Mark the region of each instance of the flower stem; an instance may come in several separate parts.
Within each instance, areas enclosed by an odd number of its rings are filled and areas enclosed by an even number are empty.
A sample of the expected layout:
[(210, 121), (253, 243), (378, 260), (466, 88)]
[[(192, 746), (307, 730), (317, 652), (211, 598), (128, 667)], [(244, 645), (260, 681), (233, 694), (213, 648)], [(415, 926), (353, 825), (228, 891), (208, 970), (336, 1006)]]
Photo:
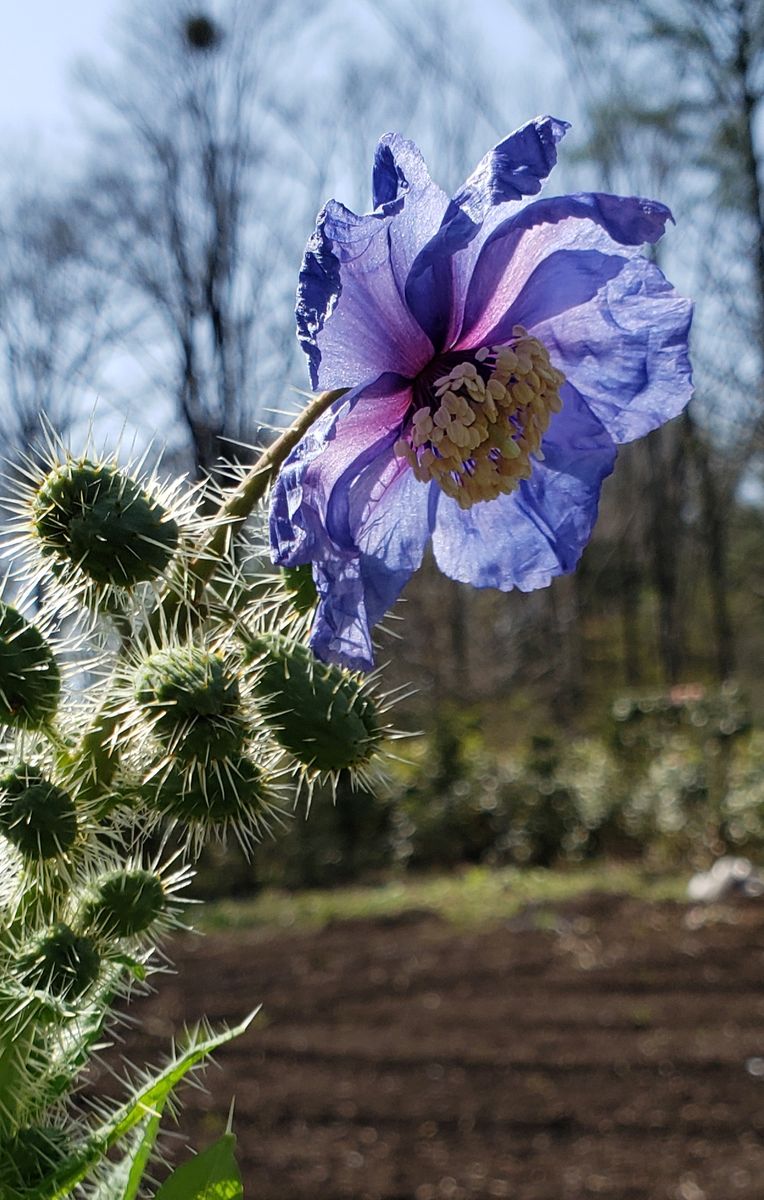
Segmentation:
[(191, 563), (190, 572), (202, 588), (213, 575), (235, 532), (248, 517), (257, 503), (263, 496), (289, 453), (297, 444), (308, 429), (348, 389), (338, 389), (321, 393), (312, 400), (288, 429), (282, 433), (260, 457), (240, 484), (229, 493), (211, 523), (212, 528), (199, 553)]

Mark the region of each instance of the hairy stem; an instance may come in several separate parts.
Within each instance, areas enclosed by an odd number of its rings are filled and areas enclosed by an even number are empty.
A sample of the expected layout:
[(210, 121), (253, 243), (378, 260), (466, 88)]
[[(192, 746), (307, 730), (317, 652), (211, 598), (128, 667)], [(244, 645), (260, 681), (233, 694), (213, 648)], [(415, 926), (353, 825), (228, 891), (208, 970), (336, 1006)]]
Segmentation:
[(321, 393), (312, 400), (295, 421), (260, 457), (237, 488), (230, 491), (211, 523), (211, 530), (189, 570), (197, 582), (197, 592), (210, 580), (237, 529), (243, 524), (276, 476), (281, 465), (309, 428), (348, 389), (338, 389)]

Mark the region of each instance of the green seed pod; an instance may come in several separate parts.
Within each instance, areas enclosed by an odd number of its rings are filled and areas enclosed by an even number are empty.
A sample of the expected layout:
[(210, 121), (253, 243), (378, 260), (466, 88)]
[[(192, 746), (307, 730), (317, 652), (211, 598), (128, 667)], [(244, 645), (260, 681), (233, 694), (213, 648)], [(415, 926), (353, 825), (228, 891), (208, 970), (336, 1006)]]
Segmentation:
[(319, 662), (307, 646), (278, 635), (263, 635), (250, 643), (250, 654), (256, 665), (253, 688), (259, 702), (259, 712), (278, 744), (309, 770), (334, 772), (364, 766), (379, 747), (384, 735), (375, 702), (363, 680), (336, 666)]
[(44, 777), (40, 772), (21, 762), (9, 773), (0, 779), (0, 833), (12, 843), (27, 860), (34, 861), (45, 860), (66, 852), (73, 844), (77, 835), (77, 816), (74, 802), (68, 793)]
[(311, 564), (306, 564), (295, 567), (289, 568), (282, 568), (281, 573), (283, 582), (293, 608), (298, 614), (303, 615), (310, 612), (315, 606), (317, 599), (317, 592), (313, 578)]
[(203, 761), (228, 757), (237, 753), (245, 740), (246, 732), (238, 682), (220, 655), (195, 647), (179, 647), (156, 652), (145, 661), (138, 672), (135, 684), (135, 699), (152, 722), (153, 730), (171, 754), (186, 760), (197, 758)]
[(98, 936), (109, 938), (127, 938), (146, 931), (166, 910), (167, 902), (161, 878), (153, 871), (138, 868), (125, 870), (114, 870), (99, 877), (85, 899), (80, 912), (80, 925)]
[(56, 998), (74, 999), (83, 995), (97, 979), (100, 967), (101, 957), (92, 938), (77, 935), (69, 926), (60, 923), (37, 935), (22, 951), (17, 960), (16, 968), (22, 982), (26, 987), (50, 992)]
[[(39, 1185), (51, 1173), (64, 1162), (73, 1149), (73, 1142), (66, 1130), (54, 1126), (32, 1126), (17, 1131), (13, 1137), (0, 1145), (0, 1184), (25, 1194)], [(5, 1195), (4, 1191), (0, 1188), (0, 1195)]]
[(27, 621), (16, 609), (0, 601), (0, 721), (18, 728), (39, 728), (45, 725), (54, 717), (58, 707), (61, 687), (60, 672), (50, 647), (38, 629)]
[(233, 825), (245, 828), (256, 828), (270, 807), (266, 778), (263, 772), (249, 757), (235, 757), (224, 762), (211, 764), (205, 769), (195, 768), (189, 773), (175, 769), (168, 774), (155, 796), (155, 803), (161, 812), (191, 825), (223, 827)]
[(110, 464), (70, 459), (55, 467), (42, 482), (32, 501), (32, 521), (43, 554), (54, 558), (59, 573), (65, 576), (75, 570), (81, 571), (95, 584), (129, 587), (162, 574), (178, 546), (179, 532), (177, 523), (164, 507), (129, 476)]

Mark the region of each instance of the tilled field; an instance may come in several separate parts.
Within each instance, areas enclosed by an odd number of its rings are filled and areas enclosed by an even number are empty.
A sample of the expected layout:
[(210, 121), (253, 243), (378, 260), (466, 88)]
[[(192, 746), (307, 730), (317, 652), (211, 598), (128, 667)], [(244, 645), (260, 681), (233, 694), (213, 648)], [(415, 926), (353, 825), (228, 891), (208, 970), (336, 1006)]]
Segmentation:
[(159, 994), (132, 1007), (145, 1019), (142, 1033), (130, 1032), (125, 1049), (132, 1061), (158, 1060), (177, 1026), (205, 1015), (213, 1022), (235, 1022), (261, 1001), (265, 1021), (217, 1056), (222, 1070), (207, 1070), (208, 1093), (186, 1088), (182, 1134), (199, 1149), (222, 1130), (232, 1093), (247, 1200), (466, 1200), (475, 1197), (510, 1197), (514, 1200), (764, 1200), (764, 902), (699, 909), (595, 895), (555, 911), (532, 909), (510, 924), (480, 932), (459, 932), (424, 912), (385, 922), (347, 922), (316, 932), (246, 932), (182, 939), (173, 948), (179, 974), (159, 980)]

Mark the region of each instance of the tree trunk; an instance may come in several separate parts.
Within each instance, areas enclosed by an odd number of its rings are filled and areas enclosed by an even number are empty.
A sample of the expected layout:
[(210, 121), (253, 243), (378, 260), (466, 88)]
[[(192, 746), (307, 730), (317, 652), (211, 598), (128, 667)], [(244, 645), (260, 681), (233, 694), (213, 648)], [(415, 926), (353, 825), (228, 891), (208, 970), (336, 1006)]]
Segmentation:
[(734, 673), (735, 651), (733, 626), (729, 611), (727, 565), (727, 512), (711, 464), (707, 446), (695, 425), (691, 413), (687, 410), (682, 416), (687, 438), (697, 469), (703, 519), (705, 558), (711, 602), (715, 647), (715, 662), (717, 677), (721, 683)]

